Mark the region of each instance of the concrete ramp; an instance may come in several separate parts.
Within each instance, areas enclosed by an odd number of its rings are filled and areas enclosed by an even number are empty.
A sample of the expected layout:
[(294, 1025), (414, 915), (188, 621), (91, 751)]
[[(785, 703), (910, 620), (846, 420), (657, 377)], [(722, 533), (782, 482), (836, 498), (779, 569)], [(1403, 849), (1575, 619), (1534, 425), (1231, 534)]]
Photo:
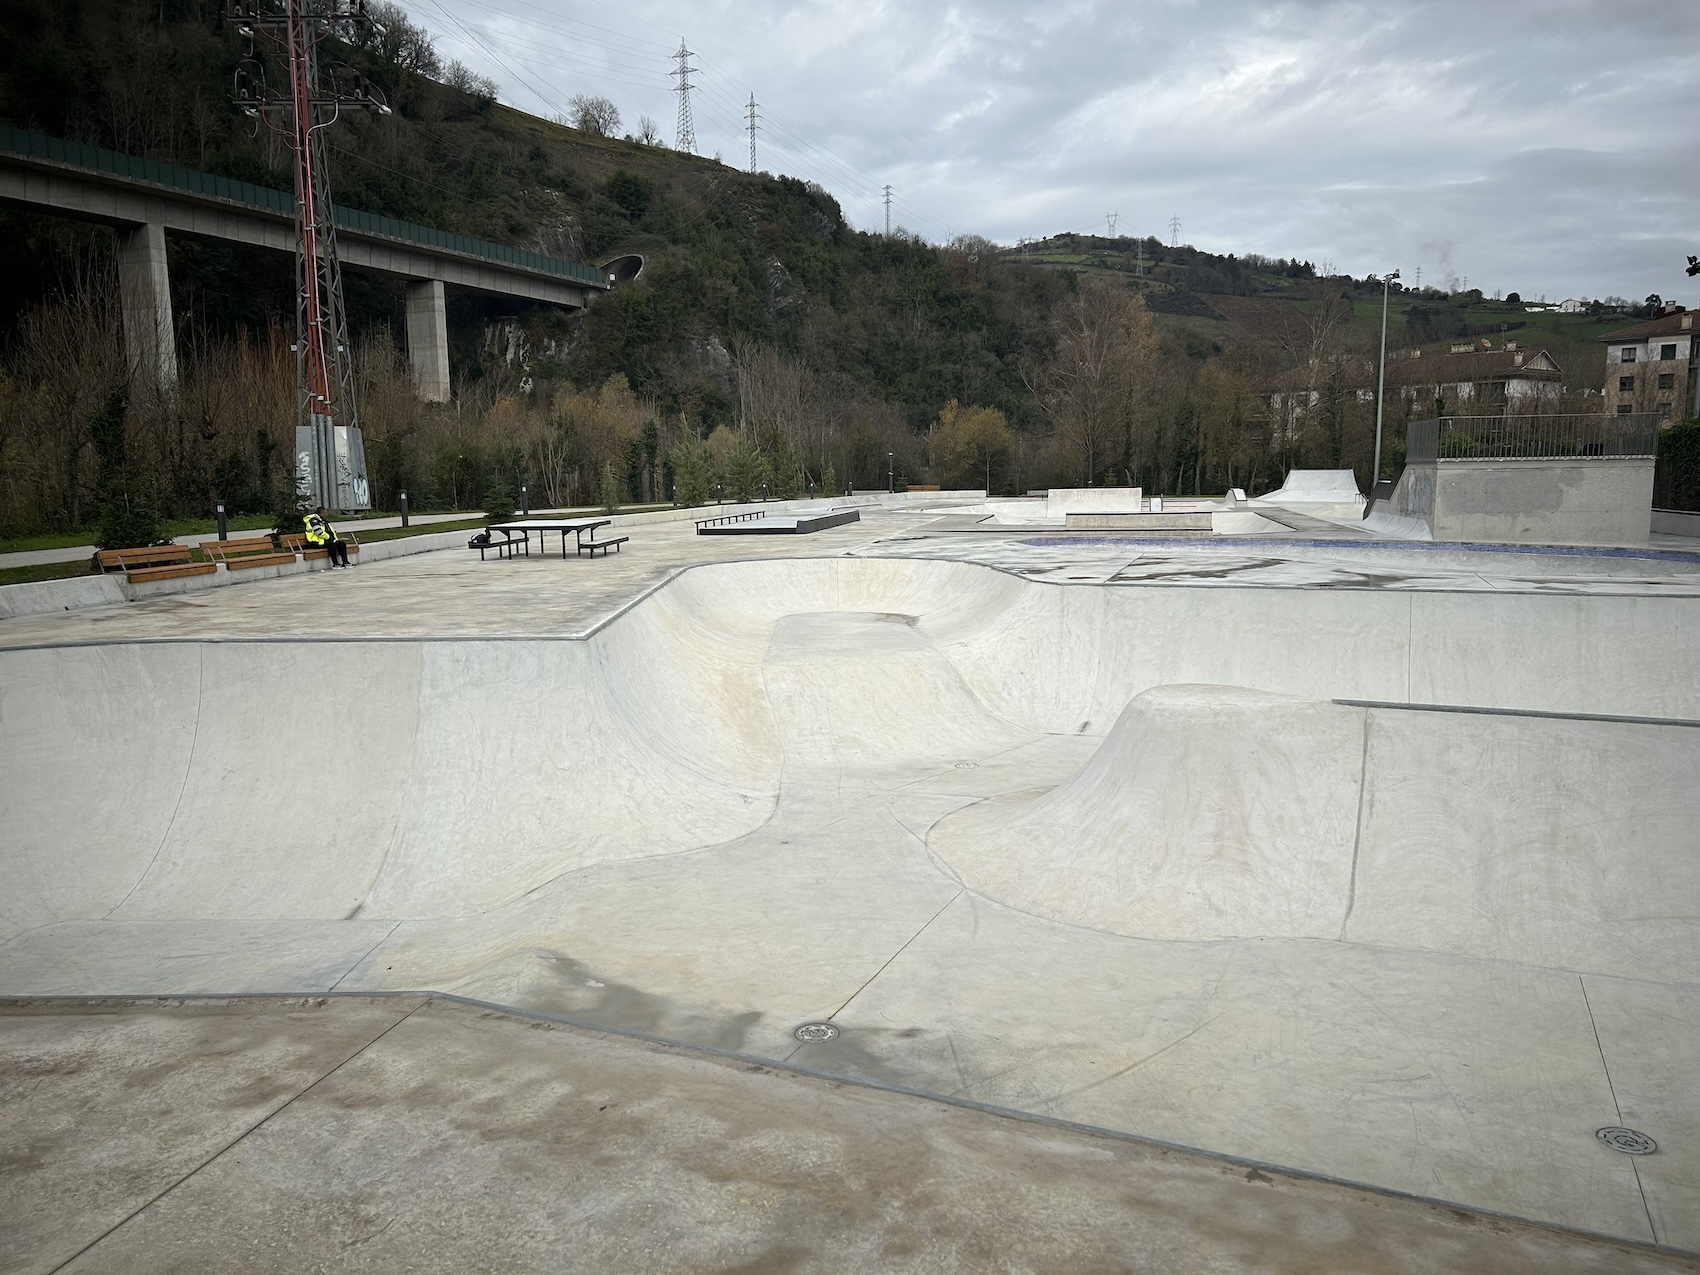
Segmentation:
[(1139, 513), (1143, 508), (1143, 489), (1138, 487), (1094, 487), (1073, 489), (1050, 489), (1045, 498), (1045, 518), (1065, 518), (1072, 513)]
[(943, 821), (933, 831), (929, 846), (971, 888), (1028, 912), (1118, 933), (1152, 938), (1287, 937), (1339, 938), (1349, 895), (1363, 736), (1362, 713), (1319, 702), (1232, 687), (1172, 686), (1144, 692), (1127, 707), (1092, 760), (1072, 781), (1037, 799), (988, 801)]
[(1366, 502), (1358, 487), (1352, 469), (1335, 470), (1290, 470), (1281, 488), (1248, 501), (1252, 509), (1276, 506), (1323, 518), (1355, 519), (1361, 517)]
[(1232, 938), (1327, 938), (1649, 978), (1687, 980), (1700, 965), (1700, 933), (1688, 908), (1700, 895), (1700, 868), (1690, 811), (1694, 777), (1700, 774), (1700, 728), (1525, 715), (1365, 708), (1224, 687), (1162, 687), (1137, 696), (1079, 775), (1051, 791), (985, 801), (940, 821), (928, 845), (968, 886), (1020, 910), (1133, 937), (1200, 940)]

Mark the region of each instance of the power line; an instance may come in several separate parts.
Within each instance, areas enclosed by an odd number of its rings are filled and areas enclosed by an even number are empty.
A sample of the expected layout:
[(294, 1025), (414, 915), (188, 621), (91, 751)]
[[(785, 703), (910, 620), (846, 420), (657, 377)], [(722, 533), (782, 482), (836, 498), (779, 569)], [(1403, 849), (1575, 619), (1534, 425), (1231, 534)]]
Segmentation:
[(433, 6), (499, 65), (511, 73), (515, 79), (526, 88), (546, 107), (553, 107), (557, 113), (565, 114), (561, 103), (529, 81), (455, 16), (444, 7), (440, 0), (431, 0)]
[[(446, 9), (445, 0), (430, 0), (434, 7), (549, 111), (559, 113), (562, 109), (555, 96), (520, 68), (550, 80), (562, 61), (581, 68), (588, 78), (643, 89), (659, 89), (662, 75), (675, 82), (670, 91), (680, 96), (681, 115), (690, 110), (688, 144), (679, 147), (696, 154), (695, 113), (705, 109), (717, 133), (747, 132), (747, 106), (744, 92), (685, 45), (688, 92), (680, 95), (677, 68), (663, 73), (657, 66), (655, 80), (648, 80), (641, 63), (666, 46), (654, 40), (556, 14), (554, 23), (526, 15), (525, 24), (564, 35), (591, 56), (577, 56), (569, 49), (548, 49), (545, 55), (553, 65), (547, 67), (525, 57), (538, 47), (479, 24), (476, 33)], [(806, 175), (812, 169), (852, 198), (883, 204), (884, 188), (828, 147), (802, 135), (768, 107), (759, 115), (770, 146), (793, 157)], [(907, 219), (934, 227), (948, 238), (951, 230), (943, 221), (901, 195), (893, 194), (889, 205)], [(447, 0), (452, 4), (506, 17), (505, 10), (477, 0)], [(527, 0), (497, 0), (500, 5), (519, 5), (539, 15), (550, 12)], [(597, 3), (625, 19), (663, 30), (640, 17)], [(561, 21), (606, 35), (606, 40), (561, 26)], [(592, 47), (614, 55), (600, 62)], [(678, 52), (665, 56), (677, 63)]]

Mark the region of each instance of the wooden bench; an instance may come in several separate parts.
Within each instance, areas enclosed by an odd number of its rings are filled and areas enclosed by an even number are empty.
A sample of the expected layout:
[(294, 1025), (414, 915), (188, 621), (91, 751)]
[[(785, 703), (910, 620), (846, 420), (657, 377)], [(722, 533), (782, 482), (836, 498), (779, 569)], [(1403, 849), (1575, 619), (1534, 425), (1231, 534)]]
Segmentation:
[(230, 570), (292, 563), (295, 559), (294, 552), (279, 552), (270, 537), (244, 539), (201, 541), (199, 547), (213, 562), (221, 562)]
[[(280, 539), (283, 547), (293, 553), (299, 554), (304, 562), (329, 558), (329, 549), (325, 546), (316, 546), (308, 542), (304, 533), (282, 535)], [(357, 539), (350, 533), (338, 531), (337, 538), (343, 541), (350, 555), (358, 554), (360, 547)]]
[(578, 550), (580, 554), (587, 552), (594, 558), (599, 550), (605, 555), (607, 551), (611, 548), (617, 552), (619, 546), (630, 539), (626, 536), (619, 536), (601, 540), (593, 538), (586, 540), (581, 540), (578, 545)]
[(202, 575), (216, 572), (216, 563), (192, 561), (192, 551), (189, 546), (172, 544), (137, 548), (100, 550), (97, 559), (102, 573), (124, 572), (128, 583)]

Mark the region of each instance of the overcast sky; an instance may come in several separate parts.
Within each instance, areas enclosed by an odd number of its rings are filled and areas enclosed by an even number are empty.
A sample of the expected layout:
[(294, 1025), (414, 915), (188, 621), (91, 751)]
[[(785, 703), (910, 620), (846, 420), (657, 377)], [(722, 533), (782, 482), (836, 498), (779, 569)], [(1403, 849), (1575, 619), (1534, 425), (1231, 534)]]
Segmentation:
[(820, 181), (861, 229), (883, 226), (882, 185), (894, 187), (893, 221), (936, 241), (969, 231), (1005, 244), (1066, 230), (1105, 232), (1105, 213), (1119, 212), (1118, 233), (1170, 237), (1169, 220), (1179, 218), (1181, 240), (1212, 251), (1300, 257), (1356, 274), (1401, 267), (1405, 277), (1541, 296), (1659, 295), (1700, 305), (1700, 280), (1684, 277), (1685, 254), (1700, 253), (1700, 4), (1693, 0), (1379, 0), (1373, 3), (1250, 0), (892, 3), (885, 0), (624, 0), (404, 0), (413, 17), (436, 35), (439, 50), (494, 78), (506, 103), (541, 114), (561, 114), (574, 93), (602, 94), (617, 102), (629, 130), (648, 114), (672, 143), (677, 111), (669, 58), (682, 37), (694, 52), (697, 152), (748, 165), (743, 109), (752, 90), (759, 104), (758, 167)]

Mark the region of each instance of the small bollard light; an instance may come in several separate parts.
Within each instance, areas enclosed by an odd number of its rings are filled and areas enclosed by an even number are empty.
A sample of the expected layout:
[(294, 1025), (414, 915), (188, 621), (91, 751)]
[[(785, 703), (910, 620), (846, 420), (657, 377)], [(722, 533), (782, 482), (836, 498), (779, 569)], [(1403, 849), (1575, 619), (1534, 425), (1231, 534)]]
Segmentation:
[(405, 490), (401, 490), (399, 494), (399, 500), (401, 521), (401, 525), (404, 529), (409, 526), (409, 512), (408, 497)]
[(716, 501), (717, 505), (722, 503), (723, 495), (723, 484), (717, 482), (716, 487)]
[(769, 498), (769, 486), (765, 481), (762, 485), (762, 499), (765, 503)]
[(529, 516), (529, 506), (528, 489), (526, 485), (522, 483), (520, 490), (522, 509), (522, 514)]
[(221, 500), (216, 502), (215, 509), (218, 538), (222, 542), (228, 539), (228, 530), (225, 503)]

